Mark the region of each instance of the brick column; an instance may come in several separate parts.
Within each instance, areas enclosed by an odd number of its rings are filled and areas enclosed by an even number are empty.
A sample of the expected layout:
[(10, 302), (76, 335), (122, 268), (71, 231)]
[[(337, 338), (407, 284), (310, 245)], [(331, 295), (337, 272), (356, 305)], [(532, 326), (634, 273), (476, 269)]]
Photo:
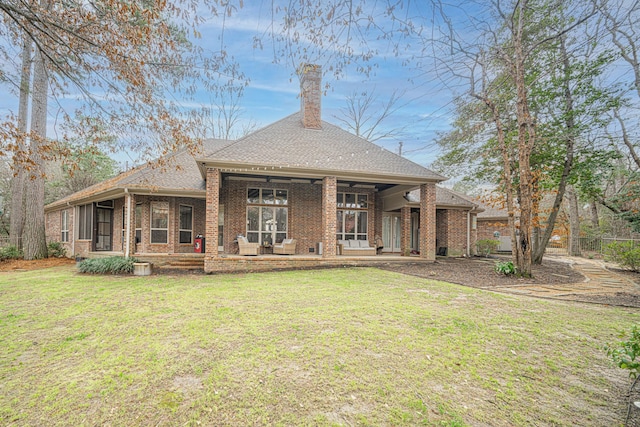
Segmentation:
[(220, 185), (220, 170), (213, 168), (207, 168), (206, 191), (206, 214), (205, 237), (205, 271), (210, 271), (207, 267), (207, 261), (218, 258), (218, 223), (219, 207)]
[(337, 181), (336, 177), (326, 177), (323, 179), (322, 196), (322, 230), (323, 258), (336, 258), (337, 209)]
[(373, 196), (375, 201), (374, 218), (375, 221), (374, 226), (374, 231), (375, 229), (374, 237), (378, 237), (382, 238), (383, 234), (382, 226), (383, 210), (383, 202), (382, 198), (377, 195), (376, 193), (372, 193), (372, 198)]
[(124, 253), (125, 257), (133, 256), (136, 250), (135, 231), (135, 226), (136, 220), (135, 216), (136, 206), (136, 195), (129, 193), (125, 193), (124, 208), (125, 206), (125, 224), (122, 225), (125, 230), (124, 236), (125, 240), (124, 245)]
[(407, 206), (401, 207), (401, 219), (400, 217), (401, 225), (401, 256), (409, 256), (411, 251), (410, 244), (411, 246), (411, 208)]
[(435, 189), (435, 184), (429, 183), (420, 185), (420, 256), (429, 260), (435, 260), (436, 228), (436, 215), (435, 200), (436, 196)]

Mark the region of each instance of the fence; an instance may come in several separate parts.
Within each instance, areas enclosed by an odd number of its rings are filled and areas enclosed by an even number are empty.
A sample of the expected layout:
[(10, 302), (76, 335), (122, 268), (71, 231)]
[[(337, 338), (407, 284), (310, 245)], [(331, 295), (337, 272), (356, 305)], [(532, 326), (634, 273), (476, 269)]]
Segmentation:
[[(632, 242), (632, 247), (640, 246), (640, 239), (626, 239), (614, 237), (580, 237), (579, 240), (581, 255), (598, 254), (602, 255), (606, 246), (611, 243), (616, 242)], [(568, 254), (568, 240), (564, 237), (558, 240), (550, 240), (545, 251), (548, 254)]]

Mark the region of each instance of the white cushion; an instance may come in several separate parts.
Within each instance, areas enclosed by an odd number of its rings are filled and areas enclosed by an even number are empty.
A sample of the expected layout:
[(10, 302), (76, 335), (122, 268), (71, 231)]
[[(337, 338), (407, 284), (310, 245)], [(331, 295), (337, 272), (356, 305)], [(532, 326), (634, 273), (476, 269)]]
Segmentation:
[(360, 240), (359, 243), (359, 247), (362, 248), (369, 248), (370, 246), (368, 240)]
[(284, 239), (282, 243), (284, 246), (284, 244), (288, 244), (292, 243), (293, 239)]
[(349, 242), (346, 240), (338, 240), (338, 244), (339, 244), (343, 245), (343, 247), (347, 247), (349, 246)]

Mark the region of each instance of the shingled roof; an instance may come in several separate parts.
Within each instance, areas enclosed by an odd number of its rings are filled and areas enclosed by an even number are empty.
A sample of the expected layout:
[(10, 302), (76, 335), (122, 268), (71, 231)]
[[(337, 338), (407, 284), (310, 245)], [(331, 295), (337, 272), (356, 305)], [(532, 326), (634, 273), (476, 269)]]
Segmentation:
[[(176, 152), (163, 158), (161, 162), (151, 162), (122, 173), (116, 176), (58, 200), (46, 206), (46, 210), (71, 203), (75, 204), (100, 198), (110, 198), (117, 194), (124, 193), (125, 188), (129, 189), (144, 190), (161, 194), (164, 192), (205, 193), (205, 183), (195, 163), (194, 156), (186, 149), (181, 149)], [(227, 145), (233, 141), (214, 139), (203, 140), (203, 145), (200, 152), (205, 155)]]
[(213, 150), (208, 156), (199, 158), (198, 162), (214, 165), (235, 165), (240, 168), (262, 167), (284, 169), (304, 169), (310, 172), (324, 172), (328, 171), (352, 173), (377, 174), (383, 180), (388, 177), (409, 177), (438, 182), (447, 178), (394, 153), (325, 121), (321, 121), (321, 129), (309, 129), (302, 125), (301, 113), (295, 113), (217, 150)]
[[(475, 202), (466, 196), (444, 187), (436, 186), (436, 208), (451, 207), (468, 208), (478, 212), (482, 211), (484, 207), (481, 207)], [(407, 196), (411, 203), (420, 203), (420, 190), (413, 190)]]

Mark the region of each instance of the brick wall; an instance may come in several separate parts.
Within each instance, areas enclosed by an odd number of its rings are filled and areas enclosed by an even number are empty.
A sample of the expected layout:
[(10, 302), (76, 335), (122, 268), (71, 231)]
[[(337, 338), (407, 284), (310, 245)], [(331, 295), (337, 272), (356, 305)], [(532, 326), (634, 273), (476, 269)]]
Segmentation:
[[(65, 248), (67, 257), (74, 257), (72, 241), (74, 237), (74, 208), (66, 208), (53, 211), (47, 213), (45, 219), (45, 234), (47, 243), (58, 242), (62, 243), (63, 247)], [(68, 216), (69, 239), (68, 242), (61, 242), (62, 239), (61, 230), (62, 222), (62, 212), (67, 210)]]
[[(132, 200), (133, 211), (132, 226), (132, 236), (131, 244), (138, 247), (131, 249), (137, 253), (194, 253), (193, 239), (198, 234), (205, 234), (206, 215), (205, 212), (205, 200), (185, 197), (181, 198), (147, 195), (135, 195), (135, 200)], [(150, 212), (152, 203), (158, 203), (169, 208), (168, 231), (168, 241), (166, 244), (150, 243)], [(192, 243), (179, 244), (179, 209), (180, 205), (187, 205), (193, 207), (193, 218)], [(142, 225), (141, 242), (135, 245), (135, 208), (137, 202), (141, 205), (142, 217)], [(116, 229), (114, 223), (114, 232), (121, 233), (120, 229)], [(214, 243), (215, 248), (217, 249), (217, 243)], [(116, 250), (120, 250), (119, 246)]]
[(296, 239), (296, 254), (309, 254), (312, 247), (315, 250), (316, 243), (321, 242), (323, 234), (322, 229), (322, 185), (300, 184), (291, 184), (289, 216), (289, 236)]
[(509, 232), (510, 233), (507, 220), (491, 220), (489, 219), (485, 220), (478, 218), (477, 223), (477, 240), (488, 239), (496, 239), (494, 236), (494, 232), (498, 231), (501, 236), (509, 236)]
[[(437, 248), (446, 247), (449, 256), (461, 256), (467, 254), (467, 233), (468, 229), (467, 220), (467, 211), (456, 209), (438, 209), (436, 214), (437, 232)], [(470, 247), (470, 254), (475, 254), (475, 243), (477, 238), (477, 234), (475, 230), (471, 230), (469, 235)], [(471, 221), (474, 214), (472, 214)]]
[(467, 244), (467, 211), (451, 209), (452, 210), (448, 210), (448, 256), (461, 256), (466, 254)]
[[(316, 243), (323, 241), (322, 206), (323, 186), (319, 184), (287, 183), (278, 183), (226, 180), (221, 190), (221, 203), (224, 203), (224, 252), (231, 254), (238, 253), (237, 244), (233, 242), (238, 234), (246, 235), (247, 188), (265, 188), (282, 189), (288, 191), (288, 237), (296, 239), (296, 255), (309, 254), (312, 248), (315, 254)], [(338, 192), (367, 193), (369, 198), (368, 217), (368, 240), (373, 241), (377, 229), (381, 230), (382, 215), (376, 215), (377, 210), (374, 192), (368, 189), (336, 187)], [(328, 220), (333, 221), (335, 229), (336, 214), (335, 192), (333, 199), (333, 207), (330, 212)], [(330, 240), (333, 244), (336, 239), (335, 230)]]
[(445, 209), (436, 209), (436, 248), (444, 247), (448, 247), (449, 245), (448, 233), (449, 227), (448, 228), (449, 214), (448, 216), (449, 211)]

